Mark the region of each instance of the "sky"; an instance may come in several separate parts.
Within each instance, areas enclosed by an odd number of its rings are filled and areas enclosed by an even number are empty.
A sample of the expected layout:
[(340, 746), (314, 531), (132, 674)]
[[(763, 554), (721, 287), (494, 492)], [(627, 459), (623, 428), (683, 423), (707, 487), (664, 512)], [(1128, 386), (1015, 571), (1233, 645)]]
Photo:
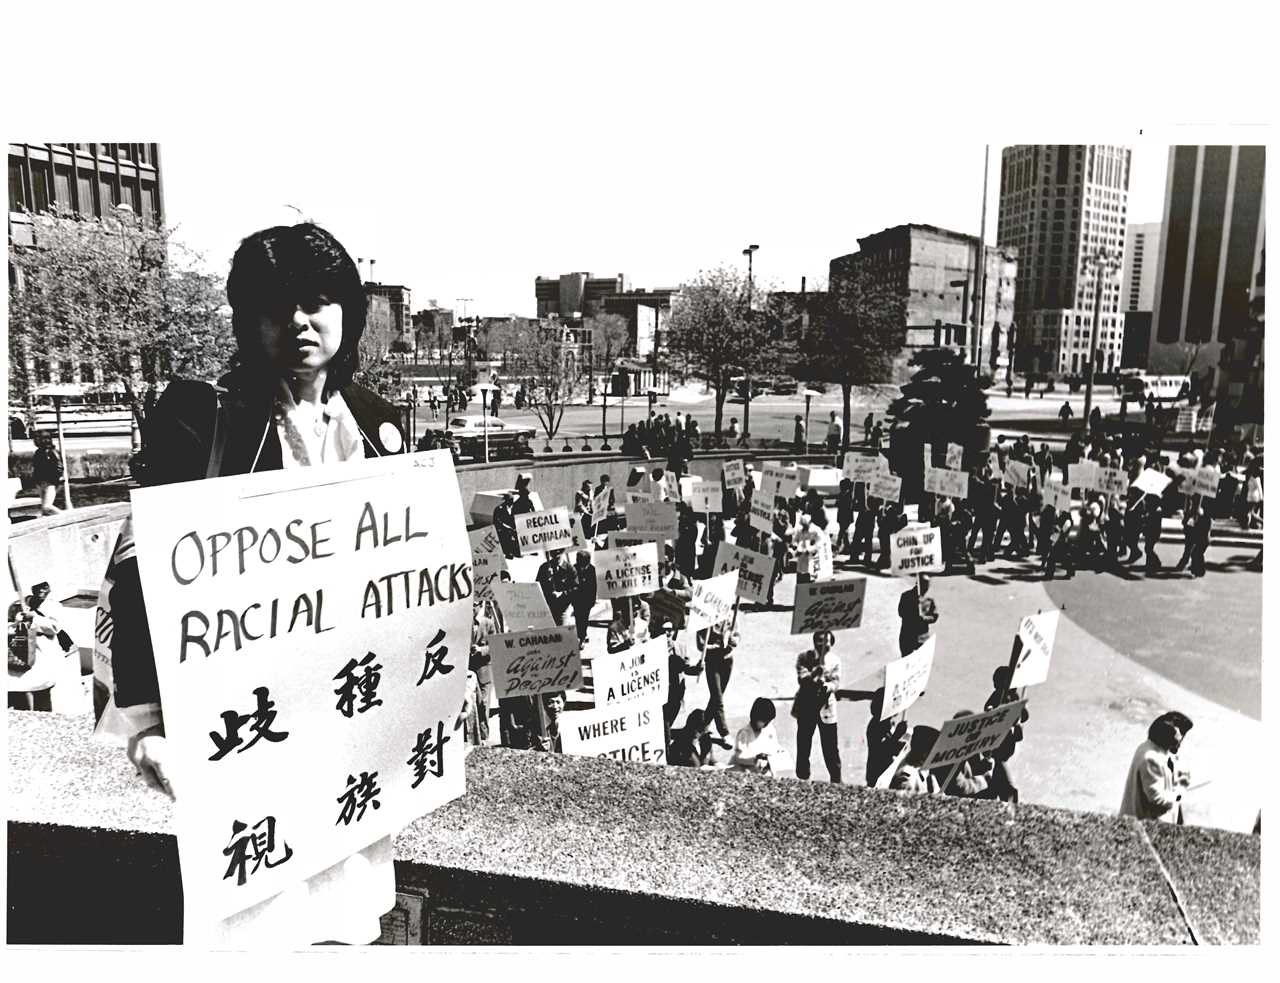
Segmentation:
[[(179, 238), (203, 254), (210, 269), (225, 272), (239, 238), (261, 227), (313, 218), (331, 230), (356, 258), (373, 259), (376, 280), (410, 286), (415, 311), (437, 303), (470, 314), (535, 314), (533, 278), (577, 271), (627, 275), (631, 287), (674, 287), (704, 268), (745, 264), (742, 248), (758, 243), (753, 262), (757, 284), (792, 290), (825, 282), (830, 258), (857, 250), (857, 237), (910, 221), (976, 234), (981, 223), (984, 144), (973, 142), (940, 150), (935, 141), (909, 143), (864, 132), (856, 154), (811, 154), (775, 141), (744, 158), (739, 148), (714, 139), (686, 145), (678, 156), (634, 153), (633, 136), (625, 128), (592, 141), (590, 155), (538, 154), (519, 156), (444, 151), (429, 138), (410, 137), (396, 148), (404, 163), (381, 166), (362, 156), (298, 160), (285, 138), (256, 146), (239, 174), (235, 157), (209, 155), (205, 141), (173, 140), (160, 145), (166, 210)], [(1129, 207), (1130, 222), (1161, 220), (1168, 145), (1133, 141)], [(999, 143), (991, 149), (986, 233), (994, 238), (998, 213)], [(234, 185), (234, 205), (212, 189)]]
[[(39, 45), (8, 50), (13, 75), (40, 77), (39, 99), (8, 99), (0, 109), (10, 139), (148, 140), (160, 143), (166, 212), (179, 240), (203, 253), (209, 270), (224, 274), (238, 240), (258, 229), (310, 217), (329, 227), (355, 257), (376, 260), (375, 279), (410, 286), (415, 310), (437, 303), (473, 314), (534, 313), (533, 278), (577, 271), (627, 276), (632, 287), (672, 287), (710, 267), (743, 264), (742, 249), (754, 242), (756, 279), (765, 289), (824, 283), (830, 259), (856, 250), (858, 237), (910, 221), (976, 234), (980, 221), (984, 145), (992, 147), (987, 232), (996, 230), (1000, 147), (1020, 143), (1113, 143), (1133, 148), (1128, 221), (1159, 221), (1169, 144), (1265, 142), (1274, 107), (1267, 95), (1271, 53), (1246, 4), (1216, 0), (1213, 18), (1165, 18), (1149, 3), (1079, 0), (1066, 7), (993, 8), (926, 0), (901, 7), (806, 0), (715, 0), (601, 4), (582, 0), (415, 5), (379, 0), (227, 0), (196, 18), (162, 0), (131, 0), (133, 86), (126, 97), (89, 98), (77, 73), (50, 73)], [(59, 60), (78, 65), (101, 57), (97, 35), (66, 30), (58, 35)], [(60, 16), (97, 15), (97, 4), (63, 0)]]

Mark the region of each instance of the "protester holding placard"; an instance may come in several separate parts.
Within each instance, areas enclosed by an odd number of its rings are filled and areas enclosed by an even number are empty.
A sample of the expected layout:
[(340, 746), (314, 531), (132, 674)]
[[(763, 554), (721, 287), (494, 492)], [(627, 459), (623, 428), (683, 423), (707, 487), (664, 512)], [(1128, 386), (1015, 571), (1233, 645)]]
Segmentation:
[(889, 787), (894, 790), (906, 792), (910, 794), (941, 794), (941, 788), (939, 780), (932, 772), (921, 767), (929, 755), (939, 735), (936, 729), (928, 726), (918, 725), (912, 729), (909, 740), (910, 748), (907, 755), (892, 778)]
[(1163, 565), (1155, 549), (1162, 537), (1163, 517), (1163, 509), (1159, 501), (1153, 498), (1149, 498), (1143, 523), (1143, 533), (1145, 560), (1145, 573), (1150, 574), (1160, 569)]
[(688, 505), (682, 501), (677, 503), (677, 534), (675, 546), (675, 565), (688, 578), (693, 579), (696, 570), (697, 554), (698, 524), (696, 515)]
[(748, 725), (737, 732), (729, 764), (731, 768), (762, 774), (772, 774), (776, 762), (780, 763), (783, 753), (774, 723), (776, 709), (772, 701), (759, 696), (753, 703), (750, 712)]
[[(378, 457), (403, 451), (398, 409), (352, 381), (367, 307), (359, 272), (344, 248), (325, 229), (306, 223), (263, 230), (244, 239), (235, 253), (226, 289), (237, 347), (231, 370), (215, 388), (201, 382), (171, 381), (146, 420), (144, 483), (153, 485)], [(277, 945), (327, 940), (366, 943), (379, 936), (379, 916), (394, 905), (391, 839), (387, 837), (297, 885), (213, 927), (212, 938), (222, 942), (251, 938), (269, 923)], [(131, 523), (126, 522), (117, 548), (112, 587), (114, 702), (130, 725), (128, 757), (148, 786), (174, 797), (182, 778), (172, 772), (152, 647), (132, 539)]]
[(1183, 554), (1173, 569), (1178, 572), (1185, 570), (1189, 563), (1192, 576), (1198, 578), (1205, 575), (1205, 553), (1209, 545), (1211, 536), (1211, 522), (1198, 496), (1189, 501), (1183, 520), (1184, 544)]
[(740, 639), (738, 632), (729, 630), (728, 625), (722, 624), (713, 627), (708, 638), (704, 663), (709, 699), (705, 712), (708, 725), (714, 724), (721, 737), (728, 736), (729, 730), (725, 714), (724, 697), (733, 669), (733, 655)]
[(514, 494), (510, 491), (503, 491), (501, 500), (493, 512), (492, 519), (504, 557), (513, 558), (519, 555), (518, 544), (514, 515)]
[[(973, 798), (982, 797), (987, 790), (994, 767), (994, 759), (988, 754), (979, 754), (964, 760), (959, 767), (954, 769), (950, 780), (942, 792), (947, 795), (956, 797)], [(973, 716), (973, 711), (963, 710), (953, 714), (953, 719), (964, 717)]]
[(888, 501), (883, 504), (882, 509), (878, 517), (878, 533), (880, 553), (877, 565), (880, 569), (889, 569), (891, 562), (891, 542), (893, 534), (908, 525), (908, 518), (897, 501)]
[(923, 645), (931, 633), (932, 625), (938, 621), (938, 612), (936, 601), (928, 595), (932, 579), (926, 574), (920, 574), (911, 588), (901, 594), (897, 612), (901, 620), (899, 639), (900, 655), (905, 657)]
[(819, 732), (824, 760), (832, 783), (839, 784), (841, 780), (841, 764), (838, 744), (836, 691), (839, 687), (841, 664), (833, 651), (834, 633), (827, 629), (820, 629), (813, 634), (813, 647), (799, 654), (796, 664), (798, 687), (791, 713), (797, 722), (796, 777), (805, 780), (809, 779), (811, 746), (815, 727)]
[(597, 600), (597, 574), (591, 560), (591, 555), (584, 549), (576, 554), (574, 568), (574, 582), (570, 592), (570, 601), (574, 616), (579, 643), (584, 646), (588, 641), (588, 624), (590, 613)]
[(1187, 716), (1174, 710), (1160, 715), (1150, 725), (1147, 738), (1135, 751), (1128, 772), (1119, 813), (1137, 818), (1179, 824), (1183, 822), (1182, 797), (1190, 782), (1190, 773), (1178, 765), (1177, 754), (1193, 723)]
[[(1023, 724), (1028, 721), (1030, 714), (1025, 705), (1019, 719), (1005, 735), (1001, 743), (992, 754), (993, 767), (987, 781), (987, 789), (977, 797), (1017, 803), (1019, 798), (1019, 793), (1009, 768), (1009, 763), (1023, 737)], [(1003, 705), (1020, 702), (1024, 699), (1025, 689), (1009, 687), (1011, 672), (1008, 664), (995, 668), (992, 677), (993, 690), (984, 705), (984, 710), (989, 711)]]
[(561, 740), (560, 725), (566, 704), (564, 691), (543, 692), (539, 698), (543, 711), (544, 724), (533, 737), (530, 749), (550, 753), (562, 753), (563, 749)]
[(907, 745), (908, 725), (903, 712), (881, 720), (885, 695), (885, 688), (881, 687), (874, 691), (870, 701), (870, 716), (866, 730), (867, 754), (865, 775), (867, 787), (875, 787), (880, 778), (899, 756)]
[(562, 549), (555, 549), (548, 552), (547, 557), (539, 567), (536, 576), (536, 581), (541, 588), (555, 625), (561, 625), (572, 602), (572, 594), (575, 584), (575, 575)]

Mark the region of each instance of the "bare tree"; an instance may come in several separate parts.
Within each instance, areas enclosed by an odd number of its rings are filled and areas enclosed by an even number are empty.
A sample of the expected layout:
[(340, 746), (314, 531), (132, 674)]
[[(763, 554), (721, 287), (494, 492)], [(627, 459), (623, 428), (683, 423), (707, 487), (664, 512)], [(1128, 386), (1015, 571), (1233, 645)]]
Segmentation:
[(513, 341), (515, 355), (512, 360), (513, 372), (524, 381), (530, 406), (550, 441), (558, 432), (567, 405), (578, 392), (579, 378), (568, 356), (570, 351), (565, 339), (565, 328), (557, 322), (533, 322), (518, 324)]
[(173, 239), (168, 229), (151, 228), (123, 208), (113, 216), (99, 220), (81, 220), (62, 212), (36, 216), (33, 247), (10, 247), (9, 262), (20, 273), (23, 287), (10, 297), (10, 398), (23, 398), (32, 388), (27, 366), (35, 360), (59, 361), (71, 359), (96, 365), (104, 384), (121, 384), (132, 409), (134, 446), (138, 446), (143, 412), (140, 388), (179, 377), (214, 378), (226, 369), (235, 344), (225, 311), (225, 296), (219, 279), (198, 270), (199, 257)]

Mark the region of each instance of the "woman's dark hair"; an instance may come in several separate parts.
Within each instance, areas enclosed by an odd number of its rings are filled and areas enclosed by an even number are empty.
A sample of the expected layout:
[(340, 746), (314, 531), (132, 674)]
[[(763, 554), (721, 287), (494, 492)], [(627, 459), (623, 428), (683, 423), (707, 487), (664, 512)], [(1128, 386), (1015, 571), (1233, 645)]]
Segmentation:
[(759, 697), (753, 702), (750, 713), (750, 719), (754, 721), (761, 721), (766, 724), (772, 722), (776, 716), (776, 709), (772, 701), (763, 697)]
[(254, 233), (243, 240), (234, 255), (226, 289), (228, 301), (233, 310), (232, 323), (238, 349), (232, 366), (257, 373), (266, 368), (258, 335), (258, 319), (264, 313), (310, 301), (321, 296), (342, 306), (342, 337), (338, 350), (327, 369), (326, 392), (338, 390), (350, 383), (358, 366), (358, 345), (366, 323), (367, 302), (358, 269), (344, 247), (327, 231), (309, 222), (291, 226), (277, 226)]
[(1170, 711), (1161, 715), (1153, 721), (1149, 728), (1148, 739), (1159, 746), (1166, 749), (1172, 749), (1173, 739), (1173, 731), (1175, 727), (1185, 736), (1192, 727), (1192, 721), (1182, 713), (1175, 711)]

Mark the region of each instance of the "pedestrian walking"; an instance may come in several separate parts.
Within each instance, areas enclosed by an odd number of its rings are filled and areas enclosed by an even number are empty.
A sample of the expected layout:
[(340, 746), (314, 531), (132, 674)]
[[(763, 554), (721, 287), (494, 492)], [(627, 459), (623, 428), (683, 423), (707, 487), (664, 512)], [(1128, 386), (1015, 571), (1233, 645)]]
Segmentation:
[(793, 449), (796, 454), (807, 454), (806, 435), (805, 425), (801, 415), (797, 414), (795, 418), (793, 438)]
[(834, 459), (839, 454), (843, 439), (843, 423), (837, 418), (837, 414), (834, 410), (829, 413), (829, 421), (827, 426), (826, 441), (828, 451)]
[(739, 634), (722, 624), (714, 627), (709, 634), (704, 664), (709, 700), (704, 712), (708, 725), (713, 724), (721, 737), (727, 737), (729, 730), (725, 714), (724, 696), (732, 673), (734, 651), (739, 643)]
[(35, 448), (32, 461), (34, 486), (40, 499), (41, 513), (45, 515), (56, 514), (63, 511), (54, 504), (63, 476), (63, 468), (61, 460), (55, 448), (52, 434), (48, 431), (38, 431), (34, 434)]

